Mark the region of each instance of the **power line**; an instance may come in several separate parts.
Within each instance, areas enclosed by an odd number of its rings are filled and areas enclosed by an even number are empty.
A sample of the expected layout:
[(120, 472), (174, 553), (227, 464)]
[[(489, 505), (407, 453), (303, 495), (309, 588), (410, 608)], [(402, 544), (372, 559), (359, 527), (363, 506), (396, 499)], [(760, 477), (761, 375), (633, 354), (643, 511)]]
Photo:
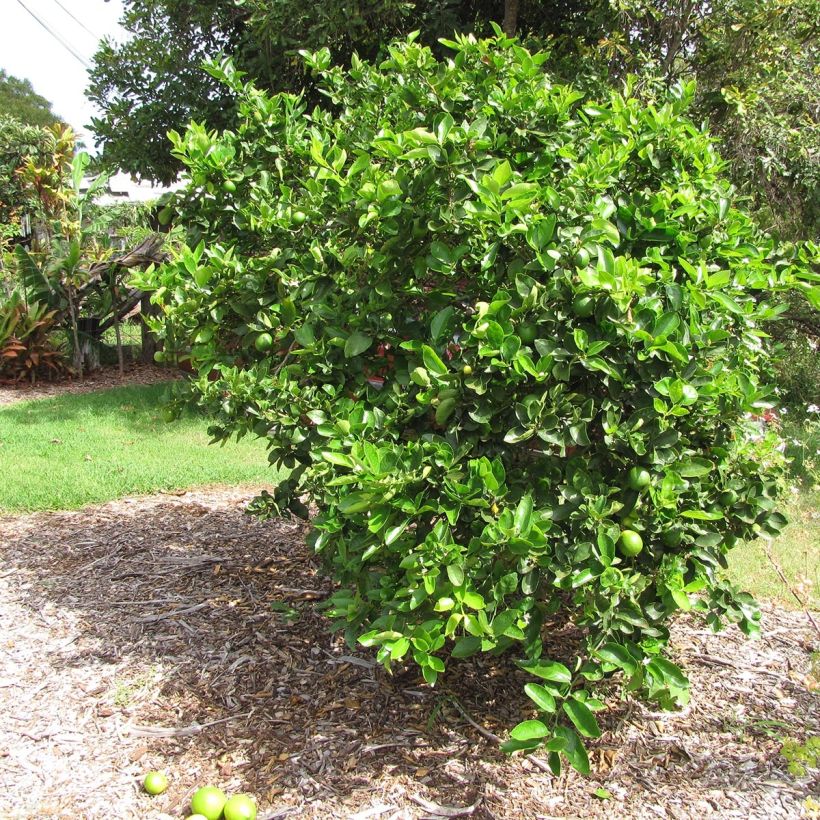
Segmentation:
[(89, 29), (86, 25), (67, 8), (58, 0), (53, 0), (53, 2), (78, 24), (82, 28), (91, 36), (97, 40), (101, 40), (102, 38)]
[(30, 15), (56, 40), (73, 56), (86, 68), (90, 68), (90, 64), (73, 48), (48, 26), (48, 25), (26, 6), (23, 0), (17, 0), (18, 4)]

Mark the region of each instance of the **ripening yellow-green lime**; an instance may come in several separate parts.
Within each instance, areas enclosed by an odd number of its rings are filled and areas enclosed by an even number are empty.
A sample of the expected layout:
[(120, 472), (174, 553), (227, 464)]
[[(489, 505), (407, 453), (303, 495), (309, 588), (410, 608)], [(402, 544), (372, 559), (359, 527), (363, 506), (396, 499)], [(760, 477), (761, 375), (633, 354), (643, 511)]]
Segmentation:
[(254, 802), (249, 796), (240, 794), (230, 797), (226, 802), (223, 809), (224, 820), (255, 820), (257, 813), (256, 806)]
[(634, 557), (641, 553), (643, 546), (643, 542), (641, 536), (633, 530), (622, 530), (618, 544), (621, 554), (627, 557)]
[(191, 812), (195, 815), (201, 815), (208, 820), (218, 820), (222, 814), (227, 798), (224, 792), (218, 788), (213, 786), (205, 786), (196, 791), (191, 800)]
[(158, 795), (164, 792), (168, 786), (168, 780), (164, 773), (157, 771), (151, 771), (146, 774), (143, 783), (143, 787), (148, 794), (154, 795)]

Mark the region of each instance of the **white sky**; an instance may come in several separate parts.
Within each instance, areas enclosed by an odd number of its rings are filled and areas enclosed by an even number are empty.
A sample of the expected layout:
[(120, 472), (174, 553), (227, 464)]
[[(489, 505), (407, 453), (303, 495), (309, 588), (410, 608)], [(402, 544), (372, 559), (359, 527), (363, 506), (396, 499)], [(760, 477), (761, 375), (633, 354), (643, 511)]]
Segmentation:
[(108, 35), (119, 42), (127, 35), (117, 24), (122, 12), (122, 0), (0, 0), (0, 67), (10, 74), (30, 81), (35, 91), (50, 101), (56, 114), (70, 123), (85, 143), (87, 150), (93, 150), (93, 138), (86, 127), (96, 112), (83, 94), (88, 82), (87, 68), (37, 22), (22, 6), (29, 9), (90, 65), (99, 39)]

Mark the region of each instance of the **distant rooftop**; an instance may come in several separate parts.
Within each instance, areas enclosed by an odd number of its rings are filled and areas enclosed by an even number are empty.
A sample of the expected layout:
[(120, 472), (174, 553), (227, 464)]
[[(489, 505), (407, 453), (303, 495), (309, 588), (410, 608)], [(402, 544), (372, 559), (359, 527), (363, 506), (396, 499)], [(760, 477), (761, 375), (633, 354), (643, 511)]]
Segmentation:
[[(139, 203), (155, 200), (164, 194), (180, 189), (184, 183), (179, 182), (169, 186), (155, 185), (146, 181), (136, 181), (126, 174), (121, 172), (112, 176), (103, 192), (95, 198), (95, 202), (99, 205), (112, 205), (126, 203)], [(87, 190), (91, 180), (85, 179), (80, 190)]]

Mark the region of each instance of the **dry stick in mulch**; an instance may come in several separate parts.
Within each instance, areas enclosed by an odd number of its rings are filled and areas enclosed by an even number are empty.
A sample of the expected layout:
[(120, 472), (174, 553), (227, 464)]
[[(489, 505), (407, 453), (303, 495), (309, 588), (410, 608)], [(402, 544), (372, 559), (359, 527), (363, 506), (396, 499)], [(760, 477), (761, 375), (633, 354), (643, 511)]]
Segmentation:
[[(479, 725), (468, 713), (456, 697), (451, 696), (451, 701), (462, 716), (467, 722), (481, 734), (495, 743), (501, 745), (503, 741), (499, 736)], [(532, 755), (528, 755), (526, 758), (542, 771), (552, 774), (552, 771), (546, 762)]]
[(818, 636), (820, 636), (820, 628), (814, 619), (807, 604), (788, 580), (779, 564), (774, 557), (767, 542), (763, 539), (762, 543), (764, 551), (773, 568), (780, 578), (783, 583), (798, 602), (802, 609)]

